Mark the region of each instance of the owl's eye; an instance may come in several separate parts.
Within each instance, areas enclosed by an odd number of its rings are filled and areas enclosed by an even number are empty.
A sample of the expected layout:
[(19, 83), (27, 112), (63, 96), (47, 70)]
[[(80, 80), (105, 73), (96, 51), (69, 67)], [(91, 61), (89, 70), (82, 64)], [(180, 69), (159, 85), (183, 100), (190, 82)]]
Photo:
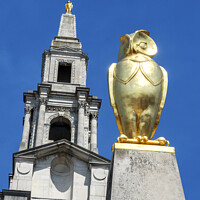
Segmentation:
[(142, 42), (139, 44), (140, 48), (145, 49), (147, 48), (147, 43), (146, 42)]

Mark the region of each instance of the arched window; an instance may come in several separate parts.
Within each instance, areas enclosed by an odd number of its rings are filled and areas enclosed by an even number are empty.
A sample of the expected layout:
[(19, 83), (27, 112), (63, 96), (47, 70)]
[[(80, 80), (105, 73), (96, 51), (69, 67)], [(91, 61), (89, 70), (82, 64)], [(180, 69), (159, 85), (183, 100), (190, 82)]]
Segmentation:
[(56, 140), (66, 139), (70, 141), (71, 141), (71, 128), (70, 123), (66, 118), (62, 117), (58, 117), (58, 118), (53, 119), (51, 123), (49, 135), (49, 140), (58, 141)]

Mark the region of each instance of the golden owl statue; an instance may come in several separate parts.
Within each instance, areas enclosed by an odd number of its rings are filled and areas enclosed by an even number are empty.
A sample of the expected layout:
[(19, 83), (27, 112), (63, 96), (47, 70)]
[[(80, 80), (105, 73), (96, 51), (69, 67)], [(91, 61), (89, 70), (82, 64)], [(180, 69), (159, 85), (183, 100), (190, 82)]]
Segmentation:
[[(118, 56), (118, 63), (114, 63), (109, 67), (108, 74), (108, 85), (111, 105), (113, 109), (115, 117), (120, 134), (118, 141), (129, 140), (138, 143), (146, 143), (153, 137), (158, 126), (162, 110), (164, 107), (167, 91), (168, 83), (168, 78), (167, 71), (156, 63), (152, 58), (157, 52), (157, 47), (153, 39), (149, 37), (149, 32), (145, 30), (139, 30), (129, 35), (127, 33), (120, 38), (121, 44)], [(159, 138), (151, 144), (155, 144), (164, 145), (169, 142), (163, 138)]]
[(73, 7), (73, 5), (71, 1), (68, 1), (65, 6), (66, 10), (66, 14), (67, 13), (71, 14)]

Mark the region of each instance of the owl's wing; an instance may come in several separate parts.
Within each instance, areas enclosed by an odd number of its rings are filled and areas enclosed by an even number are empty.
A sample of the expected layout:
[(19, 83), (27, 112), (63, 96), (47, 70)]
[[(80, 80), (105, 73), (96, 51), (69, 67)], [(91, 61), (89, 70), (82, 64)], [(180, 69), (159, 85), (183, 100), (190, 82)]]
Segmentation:
[(164, 107), (167, 93), (168, 83), (168, 74), (166, 70), (161, 66), (160, 65), (163, 75), (163, 81), (162, 85), (163, 83), (162, 96), (160, 105), (160, 109), (163, 109)]
[(161, 113), (164, 107), (167, 93), (168, 83), (168, 74), (166, 70), (161, 66), (160, 67), (161, 69), (163, 74), (162, 89), (162, 95), (159, 109), (157, 114), (155, 123), (152, 134), (151, 138), (153, 138), (154, 135), (160, 120)]
[(120, 134), (122, 134), (122, 127), (121, 122), (118, 111), (116, 105), (114, 95), (114, 71), (117, 64), (118, 63), (115, 63), (111, 64), (111, 65), (108, 70), (107, 77), (108, 87), (109, 91), (110, 103), (113, 109), (115, 117), (117, 124)]

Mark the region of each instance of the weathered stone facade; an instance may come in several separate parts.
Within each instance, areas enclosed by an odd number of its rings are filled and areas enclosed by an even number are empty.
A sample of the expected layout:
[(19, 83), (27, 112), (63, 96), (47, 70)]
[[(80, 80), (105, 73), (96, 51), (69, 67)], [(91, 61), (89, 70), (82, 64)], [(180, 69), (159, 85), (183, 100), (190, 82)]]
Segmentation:
[(9, 185), (9, 190), (3, 190), (0, 194), (0, 199), (9, 200), (48, 199), (95, 200), (105, 200), (106, 196), (107, 180), (110, 161), (102, 156), (98, 155), (97, 140), (97, 126), (98, 114), (101, 104), (101, 100), (96, 97), (89, 94), (90, 89), (86, 87), (86, 80), (88, 61), (88, 56), (82, 52), (82, 46), (79, 40), (76, 36), (76, 20), (74, 15), (66, 13), (62, 15), (58, 34), (52, 42), (49, 50), (44, 51), (43, 57), (41, 78), (42, 80), (38, 87), (37, 91), (29, 91), (24, 94), (25, 112), (23, 132), (19, 152), (13, 154), (13, 171), (10, 176)]

